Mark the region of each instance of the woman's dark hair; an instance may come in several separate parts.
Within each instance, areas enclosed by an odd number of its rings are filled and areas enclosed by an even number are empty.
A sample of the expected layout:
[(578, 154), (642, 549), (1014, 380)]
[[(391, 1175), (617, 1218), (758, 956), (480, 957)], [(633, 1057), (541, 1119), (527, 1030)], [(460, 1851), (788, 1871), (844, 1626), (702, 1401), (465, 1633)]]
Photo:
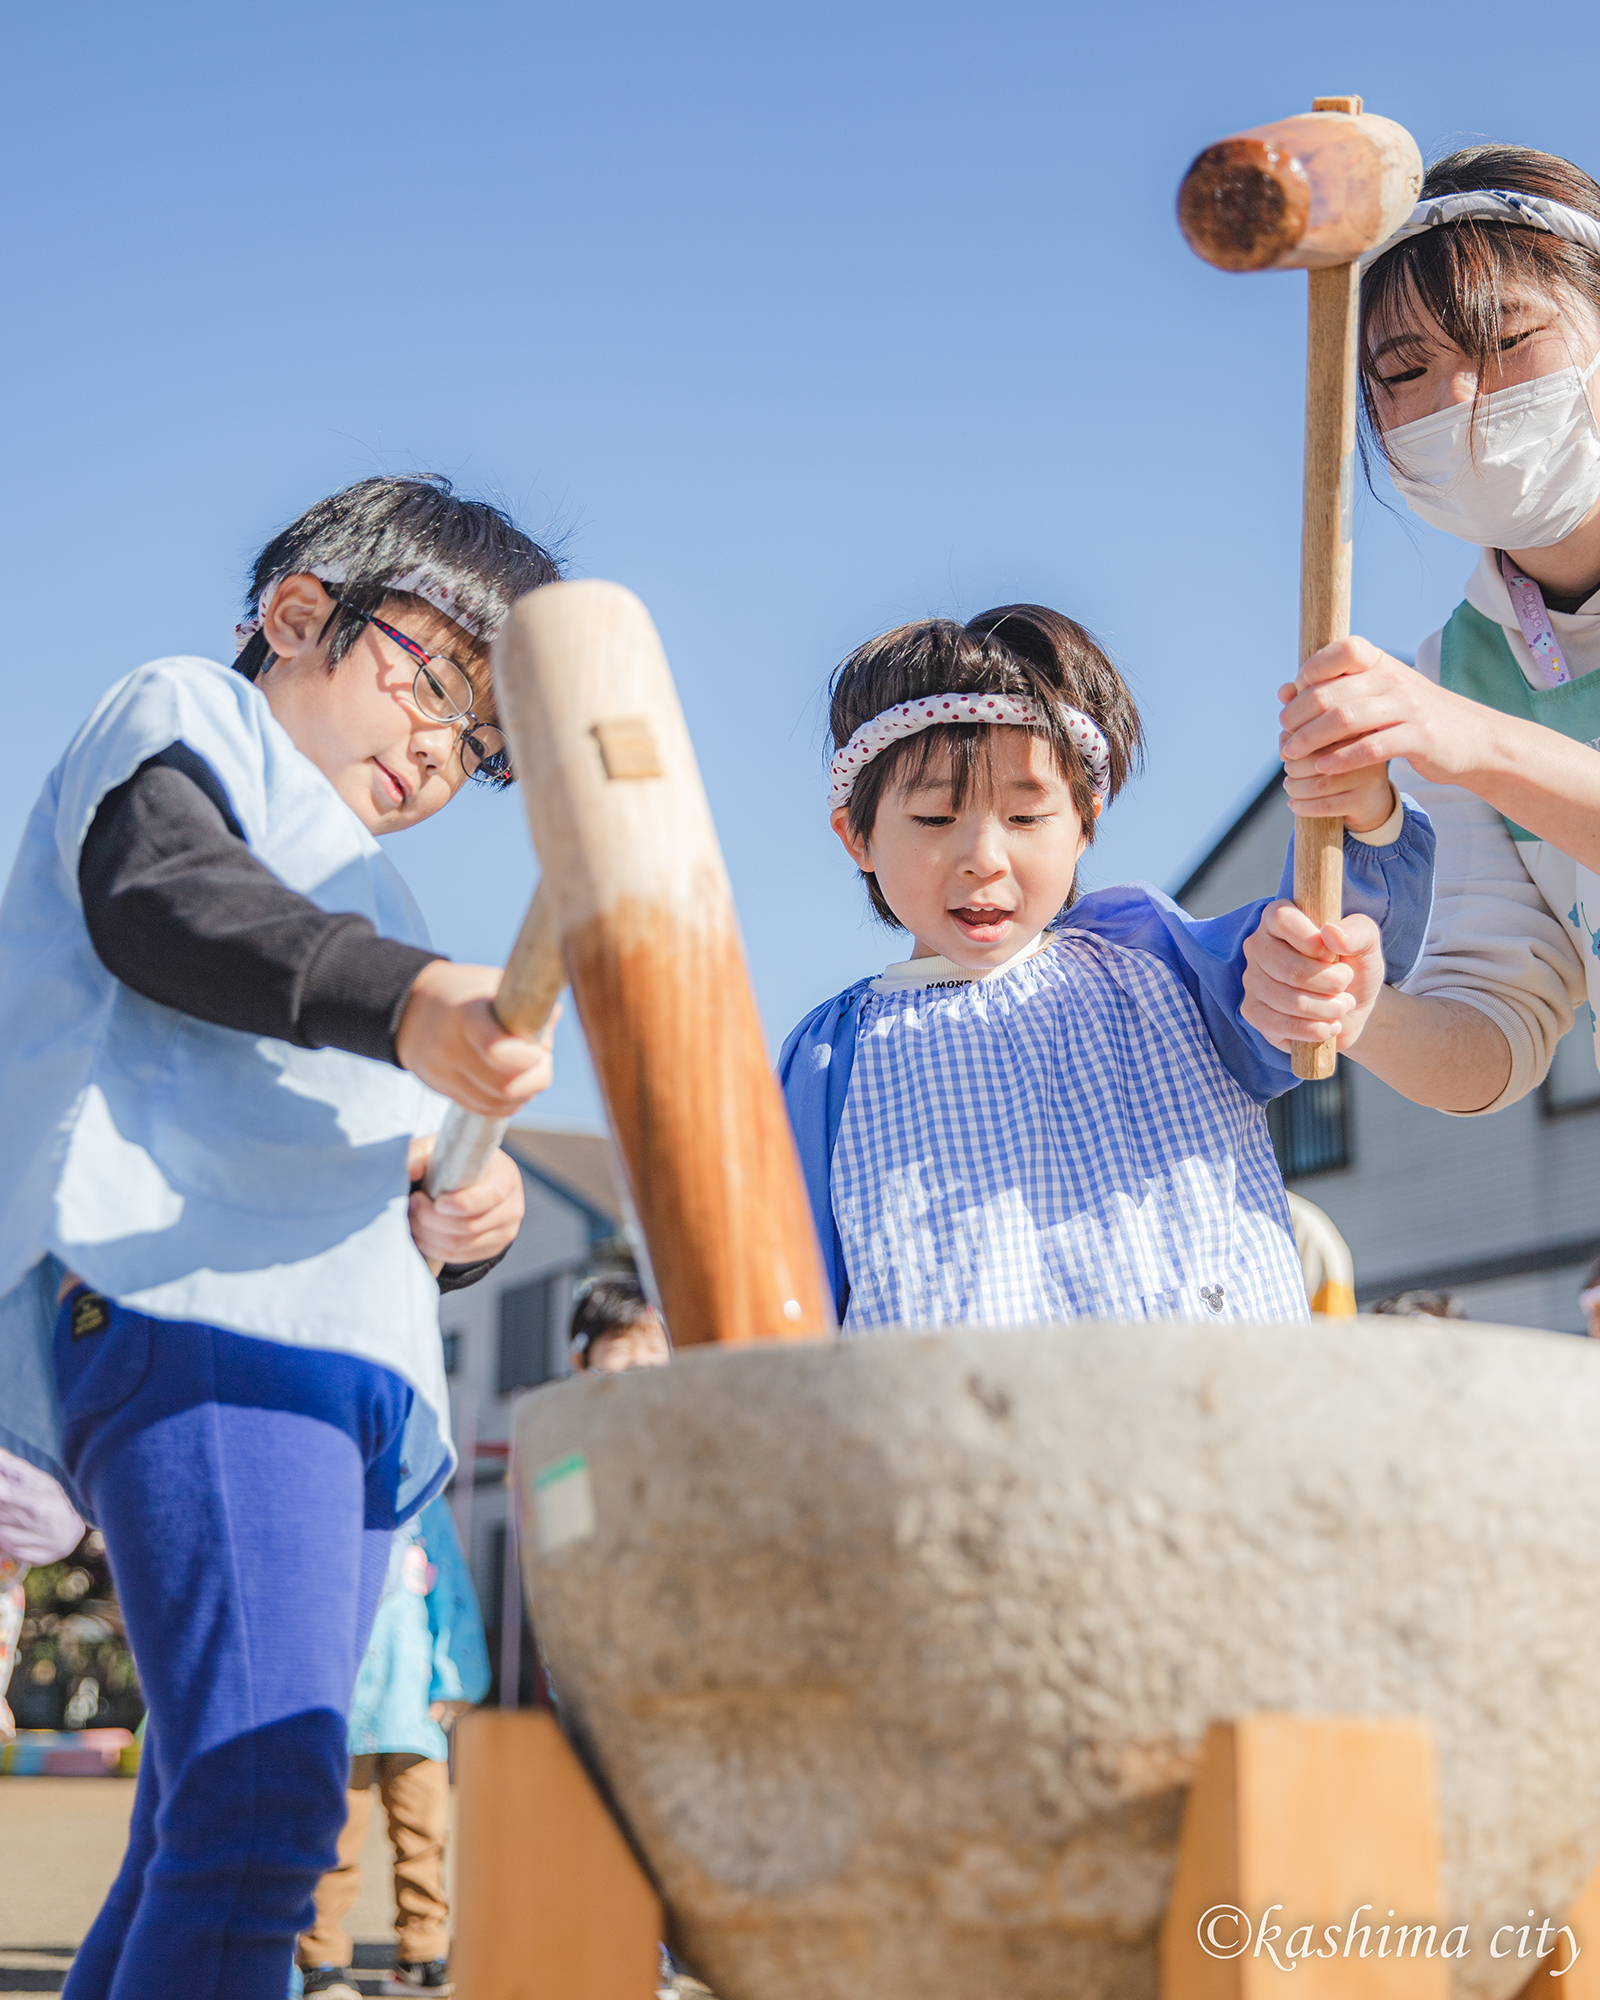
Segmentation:
[(597, 1277), (580, 1290), (570, 1325), (569, 1340), (580, 1365), (587, 1365), (587, 1356), (595, 1341), (624, 1331), (636, 1324), (653, 1310), (636, 1276)]
[[(1477, 361), (1481, 379), (1501, 340), (1503, 296), (1518, 285), (1556, 299), (1578, 297), (1600, 310), (1600, 255), (1534, 226), (1466, 217), (1408, 238), (1378, 260), (1362, 278), (1360, 309), (1360, 361), (1364, 411), (1363, 456), (1371, 439), (1387, 457), (1379, 415), (1376, 346), (1392, 338), (1399, 341), (1382, 373), (1406, 364), (1406, 336), (1419, 320), (1434, 320), (1457, 347)], [(1494, 188), (1550, 199), (1600, 220), (1600, 186), (1584, 171), (1560, 156), (1504, 144), (1482, 144), (1450, 153), (1429, 167), (1421, 191), (1422, 200)]]
[[(504, 621), (517, 597), (560, 577), (557, 558), (520, 530), (500, 507), (455, 496), (448, 478), (432, 475), (367, 478), (314, 505), (266, 544), (253, 565), (248, 588), (248, 610), (254, 615), (266, 585), (286, 575), (337, 565), (345, 580), (329, 587), (340, 603), (325, 625), (330, 668), (346, 655), (362, 631), (363, 615), (375, 612), (393, 592), (388, 581), (422, 569), (430, 586), (442, 586), (478, 628), (490, 634)], [(253, 682), (273, 659), (263, 632), (256, 631), (235, 660), (237, 670)], [(424, 598), (417, 597), (419, 610), (434, 611)]]
[[(901, 703), (940, 693), (1004, 692), (1038, 700), (1048, 720), (1040, 733), (1047, 738), (1090, 842), (1096, 829), (1091, 777), (1060, 713), (1063, 707), (1076, 708), (1094, 719), (1111, 746), (1107, 804), (1143, 759), (1142, 727), (1131, 694), (1115, 667), (1085, 629), (1064, 615), (1041, 605), (1015, 604), (986, 611), (963, 625), (947, 619), (925, 620), (899, 627), (861, 645), (837, 669), (830, 684), (830, 725), (836, 751), (866, 721)], [(938, 725), (895, 743), (860, 771), (848, 804), (848, 825), (858, 837), (870, 837), (881, 801), (889, 789), (913, 789), (934, 769), (950, 771), (953, 807), (959, 811), (973, 783), (986, 775), (993, 724)], [(874, 911), (888, 925), (900, 927), (871, 872), (862, 871)]]

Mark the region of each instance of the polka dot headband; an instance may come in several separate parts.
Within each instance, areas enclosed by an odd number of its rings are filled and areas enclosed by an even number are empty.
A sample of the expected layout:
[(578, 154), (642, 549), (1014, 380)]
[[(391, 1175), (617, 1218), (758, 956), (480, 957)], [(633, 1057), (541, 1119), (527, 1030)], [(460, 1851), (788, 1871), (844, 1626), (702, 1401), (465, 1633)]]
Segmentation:
[[(479, 623), (460, 609), (452, 592), (447, 586), (431, 578), (427, 570), (419, 567), (385, 582), (384, 588), (387, 593), (420, 597), (475, 638), (484, 642), (491, 636)], [(235, 651), (237, 655), (260, 628), (266, 612), (279, 586), (285, 579), (279, 575), (262, 589), (257, 612), (235, 626)], [(341, 585), (349, 579), (346, 565), (330, 563), (321, 565), (307, 564), (285, 574), (310, 574), (326, 585)]]
[[(1035, 699), (1003, 693), (976, 692), (969, 694), (939, 694), (896, 705), (863, 723), (834, 755), (831, 765), (830, 811), (848, 802), (861, 771), (895, 742), (940, 724), (988, 724), (1043, 729), (1047, 720), (1045, 707)], [(1094, 721), (1080, 710), (1064, 706), (1054, 711), (1086, 761), (1096, 797), (1104, 798), (1110, 783), (1110, 750), (1107, 738)]]

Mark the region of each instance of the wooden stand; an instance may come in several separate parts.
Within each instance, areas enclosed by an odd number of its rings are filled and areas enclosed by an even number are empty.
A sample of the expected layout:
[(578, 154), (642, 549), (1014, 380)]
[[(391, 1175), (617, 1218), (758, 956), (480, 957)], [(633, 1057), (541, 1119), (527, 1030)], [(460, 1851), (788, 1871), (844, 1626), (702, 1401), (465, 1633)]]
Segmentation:
[[(1446, 1933), (1439, 1869), (1434, 1746), (1430, 1726), (1420, 1718), (1305, 1717), (1267, 1713), (1211, 1725), (1185, 1812), (1177, 1870), (1161, 1938), (1161, 2000), (1259, 2000), (1267, 1993), (1319, 2000), (1449, 2000), (1451, 1963), (1440, 1956)], [(1419, 1925), (1436, 1929), (1435, 1957), (1394, 1956), (1397, 1929)], [(1367, 1955), (1361, 1957), (1363, 1926), (1370, 1926)], [(1304, 1956), (1309, 1945), (1337, 1956)]]
[(1596, 1871), (1564, 1920), (1576, 1938), (1580, 1956), (1573, 1962), (1568, 1939), (1559, 1939), (1557, 1952), (1521, 1988), (1517, 2000), (1600, 2000), (1600, 1867)]
[(460, 1814), (456, 1935), (451, 1965), (457, 1990), (470, 2000), (652, 2000), (657, 1989), (663, 1916), (659, 1899), (551, 1714), (543, 1712), (479, 1710), (463, 1718), (455, 1731)]
[[(1177, 1869), (1160, 1939), (1160, 2000), (1449, 2000), (1453, 1960), (1442, 1956), (1450, 1932), (1441, 1894), (1433, 1736), (1424, 1718), (1313, 1717), (1263, 1713), (1209, 1729), (1182, 1823)], [(660, 1900), (552, 1716), (545, 1711), (478, 1711), (461, 1720), (455, 1738), (460, 1801), (455, 1983), (468, 2000), (654, 2000), (664, 1916)], [(1566, 1938), (1519, 1991), (1518, 2000), (1600, 2000), (1600, 1875), (1600, 1868), (1567, 1918), (1581, 1951), (1575, 1963)]]

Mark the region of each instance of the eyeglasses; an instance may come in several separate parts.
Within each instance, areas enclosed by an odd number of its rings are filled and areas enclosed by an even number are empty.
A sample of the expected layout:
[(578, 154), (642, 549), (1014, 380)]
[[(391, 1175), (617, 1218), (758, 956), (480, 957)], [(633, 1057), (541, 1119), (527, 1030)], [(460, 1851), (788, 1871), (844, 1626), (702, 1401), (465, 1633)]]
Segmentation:
[(461, 725), (455, 745), (467, 779), (492, 788), (503, 788), (514, 781), (508, 743), (499, 728), (479, 722), (472, 705), (476, 697), (470, 681), (461, 668), (443, 656), (429, 655), (418, 643), (373, 614), (355, 614), (376, 628), (419, 664), (412, 686), (412, 703), (425, 719)]

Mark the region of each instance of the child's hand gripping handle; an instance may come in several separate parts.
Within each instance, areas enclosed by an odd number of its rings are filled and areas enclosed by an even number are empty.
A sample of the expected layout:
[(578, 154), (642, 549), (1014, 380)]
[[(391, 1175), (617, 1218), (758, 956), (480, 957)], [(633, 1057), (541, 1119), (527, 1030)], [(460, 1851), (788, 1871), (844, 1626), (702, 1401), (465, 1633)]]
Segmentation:
[(672, 1336), (679, 1345), (825, 1334), (833, 1328), (833, 1313), (799, 1163), (750, 986), (729, 884), (687, 729), (658, 636), (642, 603), (616, 584), (587, 581), (548, 585), (521, 599), (493, 645), (498, 713), (509, 739), (575, 999)]
[[(494, 1012), (507, 1032), (536, 1040), (546, 1029), (566, 979), (553, 912), (542, 888), (534, 895), (494, 1001)], [(452, 1104), (442, 1126), (428, 1164), (424, 1186), (428, 1196), (437, 1197), (480, 1180), (504, 1136), (508, 1121), (474, 1115)]]

